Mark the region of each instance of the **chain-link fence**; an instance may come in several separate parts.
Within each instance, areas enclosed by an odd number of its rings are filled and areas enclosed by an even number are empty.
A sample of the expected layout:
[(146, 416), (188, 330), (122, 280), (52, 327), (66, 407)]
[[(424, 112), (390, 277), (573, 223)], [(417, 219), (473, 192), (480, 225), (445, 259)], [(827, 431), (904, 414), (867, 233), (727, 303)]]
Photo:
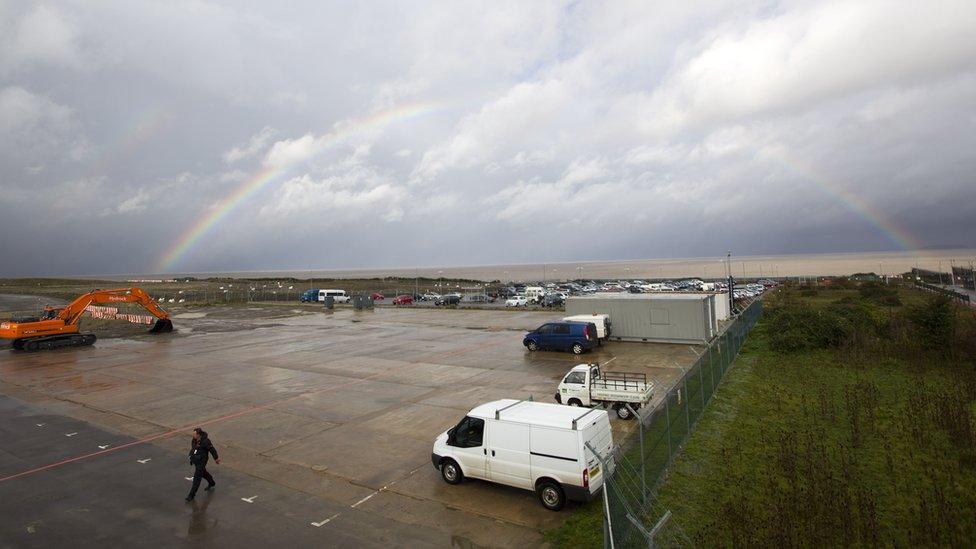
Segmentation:
[(608, 476), (604, 493), (604, 547), (647, 547), (655, 544), (685, 546), (693, 544), (679, 526), (667, 524), (671, 514), (656, 502), (656, 491), (663, 475), (691, 432), (725, 374), (737, 355), (748, 333), (756, 324), (762, 313), (762, 300), (756, 300), (743, 310), (722, 334), (713, 341), (655, 407), (636, 411), (637, 425), (630, 435), (618, 443), (613, 456), (596, 456), (604, 462), (604, 470), (613, 472)]

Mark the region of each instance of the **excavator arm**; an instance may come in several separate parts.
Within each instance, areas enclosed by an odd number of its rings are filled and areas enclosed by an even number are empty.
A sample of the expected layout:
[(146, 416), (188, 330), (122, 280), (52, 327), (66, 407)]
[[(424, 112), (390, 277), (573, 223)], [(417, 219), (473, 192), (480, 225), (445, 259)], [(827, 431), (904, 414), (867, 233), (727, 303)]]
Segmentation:
[(160, 320), (168, 321), (171, 325), (169, 314), (160, 308), (152, 298), (141, 288), (128, 288), (101, 290), (96, 290), (80, 296), (59, 312), (56, 317), (64, 321), (66, 325), (76, 324), (80, 319), (88, 306), (92, 304), (137, 303)]

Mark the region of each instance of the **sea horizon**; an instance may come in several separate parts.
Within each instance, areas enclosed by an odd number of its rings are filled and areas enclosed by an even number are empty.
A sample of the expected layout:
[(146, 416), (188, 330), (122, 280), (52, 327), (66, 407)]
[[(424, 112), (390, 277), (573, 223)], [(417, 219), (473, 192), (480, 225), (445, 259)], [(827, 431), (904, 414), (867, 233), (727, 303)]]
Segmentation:
[[(314, 269), (306, 268), (292, 269), (193, 271), (166, 273), (128, 273), (48, 276), (36, 278), (68, 278), (113, 280), (194, 278), (259, 278), (344, 279), (402, 277), (467, 279), (483, 281), (499, 280), (508, 281), (594, 279), (620, 278), (629, 279), (705, 278), (716, 279), (728, 275), (726, 256), (703, 257), (564, 261), (448, 266), (410, 266)], [(946, 248), (908, 251), (832, 252), (732, 256), (731, 268), (733, 276), (744, 278), (776, 278), (850, 275), (861, 272), (873, 272), (880, 275), (899, 275), (916, 267), (928, 270), (948, 272), (951, 266), (976, 266), (976, 248)]]

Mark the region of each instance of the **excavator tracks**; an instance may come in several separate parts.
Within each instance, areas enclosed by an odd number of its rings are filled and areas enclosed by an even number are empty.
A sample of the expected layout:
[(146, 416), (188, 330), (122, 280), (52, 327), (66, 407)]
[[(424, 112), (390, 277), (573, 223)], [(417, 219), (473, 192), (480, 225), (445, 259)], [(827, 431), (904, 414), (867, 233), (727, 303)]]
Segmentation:
[(13, 349), (28, 352), (34, 352), (42, 350), (51, 350), (66, 347), (74, 347), (89, 346), (95, 343), (97, 339), (96, 334), (70, 334), (68, 335), (61, 335), (15, 340), (12, 345)]

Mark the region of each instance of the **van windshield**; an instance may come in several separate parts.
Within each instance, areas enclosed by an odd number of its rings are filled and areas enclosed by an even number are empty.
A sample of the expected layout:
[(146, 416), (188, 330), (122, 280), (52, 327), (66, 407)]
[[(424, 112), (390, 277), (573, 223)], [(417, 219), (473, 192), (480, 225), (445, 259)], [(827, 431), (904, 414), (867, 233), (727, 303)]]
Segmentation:
[(479, 418), (465, 417), (455, 428), (454, 438), (455, 446), (464, 448), (475, 447), (479, 447), (483, 444), (484, 424), (484, 420)]

